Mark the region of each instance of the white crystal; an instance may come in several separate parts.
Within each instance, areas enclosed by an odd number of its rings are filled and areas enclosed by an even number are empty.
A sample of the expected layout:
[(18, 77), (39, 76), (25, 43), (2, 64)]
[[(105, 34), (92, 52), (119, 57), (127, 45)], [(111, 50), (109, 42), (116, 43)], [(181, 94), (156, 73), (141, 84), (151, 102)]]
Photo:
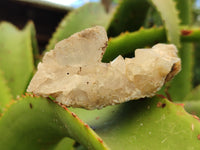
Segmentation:
[(173, 78), (181, 69), (181, 62), (177, 55), (177, 50), (175, 46), (171, 44), (158, 44), (148, 49), (136, 49), (134, 58), (128, 58), (124, 59), (122, 56), (118, 56), (116, 59), (109, 63), (102, 63), (101, 59), (106, 48), (108, 39), (104, 28), (99, 26), (86, 29), (78, 33), (76, 33), (67, 39), (65, 39), (56, 44), (55, 48), (45, 54), (42, 61), (38, 66), (38, 70), (29, 84), (27, 91), (39, 95), (46, 97), (50, 96), (55, 97), (56, 101), (60, 102), (66, 106), (81, 107), (88, 109), (93, 109), (97, 108), (99, 109), (106, 106), (124, 102), (130, 100), (153, 96), (163, 85), (167, 81)]

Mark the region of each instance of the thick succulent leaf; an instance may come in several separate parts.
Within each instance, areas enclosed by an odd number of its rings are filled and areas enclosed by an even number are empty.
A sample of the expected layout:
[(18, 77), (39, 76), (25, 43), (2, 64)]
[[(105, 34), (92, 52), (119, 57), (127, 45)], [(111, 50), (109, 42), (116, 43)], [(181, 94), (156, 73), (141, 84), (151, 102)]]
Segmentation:
[(196, 98), (194, 101), (186, 101), (184, 107), (186, 111), (190, 113), (199, 117), (200, 117), (200, 97), (197, 102)]
[(74, 150), (74, 147), (75, 141), (72, 139), (66, 137), (62, 139), (58, 144), (54, 150)]
[(147, 0), (124, 0), (122, 1), (121, 1), (117, 8), (112, 20), (108, 29), (108, 36), (116, 36), (120, 34), (121, 32), (130, 31), (134, 31), (139, 29), (143, 24), (146, 17), (146, 14), (148, 10), (149, 6), (149, 4)]
[(67, 38), (74, 33), (78, 32), (86, 28), (93, 27), (91, 26), (99, 25), (105, 27), (106, 29), (108, 25), (111, 17), (112, 13), (106, 13), (103, 6), (99, 3), (89, 3), (77, 9), (66, 15), (60, 23), (57, 28), (55, 32), (50, 40), (48, 46), (47, 44), (46, 50), (50, 50), (54, 48), (54, 46), (57, 42), (66, 38)]
[[(118, 150), (124, 149), (128, 150), (137, 149), (162, 149), (166, 150), (175, 149), (198, 149), (200, 145), (199, 137), (200, 131), (200, 122), (191, 115), (186, 112), (185, 111), (182, 105), (179, 105), (172, 103), (166, 99), (157, 97), (150, 99), (143, 99), (136, 101), (131, 101), (126, 103), (122, 105), (114, 106), (117, 109), (108, 112), (109, 118), (105, 121), (100, 122), (96, 123), (97, 117), (100, 121), (103, 117), (99, 116), (100, 113), (95, 116), (93, 111), (88, 111), (88, 116), (85, 118), (80, 117), (87, 122), (92, 122), (91, 118), (89, 119), (89, 115), (93, 116), (94, 121), (91, 125), (94, 130), (104, 139), (111, 149)], [(179, 143), (182, 143), (177, 145), (177, 138)]]
[(0, 141), (1, 149), (10, 150), (22, 150), (27, 149), (31, 150), (52, 148), (57, 146), (58, 142), (65, 137), (70, 137), (74, 139), (89, 149), (101, 150), (108, 149), (104, 142), (101, 140), (89, 126), (81, 121), (75, 114), (70, 112), (66, 107), (62, 106), (62, 107), (53, 101), (42, 98), (25, 97), (21, 100), (16, 101), (14, 104), (13, 103), (0, 119), (0, 133), (5, 136), (0, 136)]
[(162, 26), (163, 24), (163, 23), (162, 19), (160, 15), (157, 11), (154, 6), (150, 6), (149, 10), (148, 10), (144, 24), (144, 28), (149, 28), (155, 26)]
[(196, 100), (200, 100), (200, 85), (199, 85), (193, 89), (189, 94), (185, 96), (184, 101), (189, 101), (194, 100), (198, 101)]
[(108, 44), (108, 46), (103, 56), (102, 60), (103, 62), (107, 62), (111, 61), (119, 55), (121, 55), (127, 57), (133, 57), (135, 49), (144, 47), (149, 45), (153, 45), (159, 42), (163, 42), (166, 41), (166, 36), (164, 28), (161, 27), (159, 28), (144, 29), (142, 28), (138, 31), (129, 33), (127, 32), (118, 36), (114, 38), (109, 39)]
[[(102, 60), (104, 62), (108, 62), (112, 60), (118, 56), (118, 55), (122, 55), (128, 57), (132, 57), (136, 48), (142, 48), (140, 47), (150, 46), (155, 44), (159, 42), (166, 42), (166, 36), (165, 29), (162, 27), (157, 27), (159, 28), (154, 27), (153, 28), (147, 29), (141, 28), (140, 30), (133, 32), (126, 32), (114, 38), (110, 38), (108, 44), (108, 46)], [(182, 29), (178, 31), (181, 33), (181, 38), (182, 42), (200, 41), (200, 30), (196, 28), (186, 28), (182, 26)], [(186, 54), (191, 52), (189, 51), (188, 53), (188, 49), (186, 46), (185, 50), (181, 50), (183, 54), (186, 53), (185, 56), (191, 58), (191, 56), (189, 56)], [(188, 61), (190, 62), (190, 58)]]
[[(193, 68), (193, 63), (194, 59), (193, 52), (194, 51), (193, 44), (189, 43), (181, 43), (181, 47), (179, 51), (179, 55), (182, 61), (182, 70), (172, 82), (170, 83), (169, 88), (169, 93), (172, 98), (172, 100), (177, 101), (182, 101), (185, 97), (192, 89)], [(180, 13), (179, 14), (181, 21), (182, 24), (185, 25), (190, 25), (192, 19), (191, 15), (192, 13), (191, 9), (192, 1), (184, 0), (176, 0), (177, 4), (177, 8), (178, 8)]]
[[(188, 149), (192, 148), (194, 149), (199, 147), (200, 145), (198, 138), (200, 130), (199, 121), (192, 116), (185, 112), (183, 106), (175, 104), (163, 98), (156, 97), (152, 99), (146, 99), (135, 101), (131, 101), (120, 105), (107, 107), (101, 110), (90, 111), (79, 109), (71, 109), (71, 111), (76, 112), (80, 118), (86, 122), (104, 139), (111, 149), (120, 150), (122, 147), (127, 150), (138, 149), (172, 149), (179, 148)], [(182, 143), (181, 145), (177, 144), (177, 138)]]
[(192, 8), (193, 2), (189, 0), (174, 0), (177, 4), (177, 8), (179, 11), (179, 18), (181, 19), (180, 22), (182, 25), (191, 25), (193, 18), (193, 14), (190, 12), (192, 12)]
[(176, 46), (180, 46), (180, 40), (179, 23), (178, 12), (176, 8), (175, 2), (172, 0), (150, 0), (156, 8), (160, 14), (162, 19), (163, 19), (164, 23), (167, 33), (167, 38), (169, 42), (175, 44)]
[(4, 110), (4, 109), (8, 103), (12, 100), (12, 96), (10, 92), (10, 90), (7, 85), (2, 72), (0, 69), (0, 116), (1, 114)]
[(91, 128), (95, 129), (97, 126), (105, 124), (114, 116), (115, 112), (117, 112), (119, 109), (120, 111), (121, 105), (115, 105), (113, 106), (108, 106), (102, 109), (96, 110), (98, 109), (92, 110), (88, 110), (80, 108), (69, 108), (69, 110), (78, 115), (78, 117), (82, 119), (85, 123), (86, 121), (88, 125), (89, 124)]
[[(194, 67), (194, 77), (193, 82), (194, 86), (198, 86), (200, 83), (200, 66), (199, 68), (200, 64), (200, 43), (195, 43), (194, 59), (195, 62)], [(200, 35), (199, 33), (199, 37), (200, 38)], [(200, 41), (200, 39), (199, 38), (199, 41)], [(199, 32), (200, 33), (200, 29)]]
[(40, 59), (38, 58), (40, 58), (39, 54), (39, 50), (37, 41), (36, 36), (36, 32), (34, 24), (32, 21), (29, 21), (27, 25), (26, 26), (26, 30), (29, 31), (30, 37), (32, 37), (26, 40), (32, 40), (30, 41), (32, 46), (32, 50), (33, 54), (35, 67), (37, 67), (37, 65)]
[[(184, 41), (188, 42), (186, 41), (193, 42), (197, 42), (197, 44), (200, 40), (200, 31), (198, 27), (181, 26), (181, 41), (185, 42)], [(197, 49), (198, 49), (198, 47), (194, 47)]]
[(186, 43), (182, 43), (182, 47), (179, 51), (179, 55), (182, 61), (182, 69), (180, 73), (168, 84), (167, 85), (169, 88), (168, 93), (169, 91), (170, 97), (171, 97), (173, 101), (182, 101), (184, 100), (186, 95), (189, 94), (192, 89), (192, 82), (193, 72), (192, 74), (193, 68), (193, 45)]
[(0, 25), (0, 46), (1, 44), (0, 53), (0, 67), (2, 70), (7, 81), (9, 87), (14, 98), (18, 95), (22, 94), (25, 90), (29, 80), (32, 75), (33, 69), (34, 68), (33, 61), (32, 47), (30, 29), (28, 26), (23, 30), (19, 30), (14, 26), (11, 24), (6, 22), (2, 22)]

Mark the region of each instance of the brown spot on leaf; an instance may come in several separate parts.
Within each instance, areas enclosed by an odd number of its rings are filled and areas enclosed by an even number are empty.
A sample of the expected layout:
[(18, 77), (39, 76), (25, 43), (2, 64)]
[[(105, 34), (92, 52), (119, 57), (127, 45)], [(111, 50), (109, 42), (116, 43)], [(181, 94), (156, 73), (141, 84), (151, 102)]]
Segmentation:
[(100, 143), (103, 143), (103, 140), (102, 139), (98, 137), (99, 138), (97, 138)]
[(183, 29), (185, 30), (181, 30), (181, 35), (186, 36), (190, 35), (192, 32), (193, 31), (189, 30)]
[(97, 120), (101, 117), (97, 116), (99, 117), (96, 117), (96, 121)]
[(195, 116), (197, 115), (192, 115), (193, 117), (194, 118), (198, 120), (199, 121), (200, 121), (199, 117)]
[(84, 126), (87, 128), (89, 128), (89, 125), (85, 123)]
[(158, 109), (160, 107), (164, 108), (166, 105), (165, 103), (159, 102), (157, 104)]
[(161, 101), (160, 103), (159, 101), (157, 104), (157, 107), (161, 107), (162, 105)]
[(200, 135), (199, 133), (197, 137), (198, 139), (199, 141), (200, 139)]
[(163, 99), (167, 99), (166, 98), (164, 95), (156, 94), (157, 96)]
[(163, 108), (167, 105), (165, 103), (162, 103), (161, 107)]
[(22, 94), (21, 97), (25, 98), (26, 96)]
[(72, 112), (72, 114), (71, 112), (72, 116), (76, 118), (78, 116), (76, 114)]
[(184, 107), (185, 104), (183, 103), (176, 103), (176, 105), (178, 105)]
[(32, 110), (33, 106), (31, 103), (30, 104), (29, 102), (29, 106)]

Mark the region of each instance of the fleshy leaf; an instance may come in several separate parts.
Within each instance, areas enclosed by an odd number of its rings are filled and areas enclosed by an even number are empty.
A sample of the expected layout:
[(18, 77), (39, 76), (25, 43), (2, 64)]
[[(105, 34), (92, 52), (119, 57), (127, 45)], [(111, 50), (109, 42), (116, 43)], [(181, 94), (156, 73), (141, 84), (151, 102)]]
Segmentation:
[(199, 117), (200, 117), (200, 97), (197, 102), (196, 98), (194, 101), (189, 100), (191, 101), (187, 101), (183, 103), (186, 104), (184, 106), (185, 110), (190, 113)]
[(187, 95), (186, 96), (184, 99), (185, 101), (196, 100), (200, 100), (200, 85), (199, 85), (195, 88)]
[(165, 33), (164, 28), (161, 27), (159, 28), (144, 29), (142, 28), (139, 30), (134, 32), (128, 33), (127, 32), (118, 36), (114, 38), (109, 39), (108, 44), (108, 46), (103, 56), (102, 61), (105, 62), (109, 62), (111, 61), (119, 55), (131, 57), (133, 57), (135, 49), (144, 47), (149, 45), (153, 45), (157, 43), (158, 42), (162, 42), (166, 41), (166, 37)]
[(13, 103), (0, 119), (0, 133), (5, 136), (0, 136), (0, 141), (1, 149), (10, 150), (20, 150), (27, 149), (31, 150), (42, 149), (46, 149), (55, 147), (58, 143), (61, 140), (65, 137), (69, 137), (75, 139), (75, 140), (89, 149), (104, 150), (108, 149), (104, 142), (95, 133), (89, 126), (81, 121), (75, 114), (70, 112), (66, 107), (62, 106), (62, 107), (53, 101), (42, 98), (25, 97), (21, 100), (16, 101), (14, 104)]
[[(128, 150), (137, 149), (162, 149), (166, 150), (173, 149), (198, 149), (200, 145), (199, 137), (200, 131), (200, 124), (199, 120), (186, 112), (185, 111), (182, 105), (178, 105), (171, 102), (163, 98), (155, 97), (151, 99), (143, 99), (136, 101), (130, 101), (125, 104), (116, 106), (114, 110), (109, 110), (107, 115), (111, 116), (105, 120), (103, 117), (99, 116), (100, 113), (95, 116), (92, 111), (88, 111), (88, 115), (85, 114), (82, 118), (84, 121), (89, 122), (92, 127), (105, 141), (111, 149), (118, 150), (124, 149)], [(88, 117), (90, 114), (94, 120)], [(177, 144), (177, 138), (180, 143), (182, 144)], [(105, 121), (100, 122), (101, 119)], [(97, 117), (99, 122), (96, 121)], [(84, 116), (87, 116), (85, 119)]]
[(74, 147), (75, 141), (71, 139), (66, 137), (67, 138), (63, 138), (58, 144), (54, 150), (74, 150)]
[[(61, 21), (52, 37), (49, 42), (49, 43), (46, 48), (47, 51), (53, 49), (55, 44), (61, 40), (67, 38), (74, 33), (78, 32), (86, 28), (93, 27), (91, 26), (99, 25), (104, 27), (107, 28), (110, 18), (112, 13), (107, 14), (104, 9), (104, 8), (101, 4), (97, 3), (89, 3), (77, 9), (66, 15), (62, 21)], [(81, 23), (80, 21), (81, 19)]]
[(146, 17), (146, 14), (148, 10), (149, 6), (149, 4), (147, 0), (122, 0), (118, 6), (113, 17), (109, 27), (108, 30), (108, 36), (116, 36), (120, 34), (121, 32), (130, 31), (134, 31), (139, 29), (143, 24)]
[(162, 19), (164, 22), (165, 27), (167, 32), (167, 38), (169, 42), (174, 44), (179, 47), (180, 47), (180, 40), (179, 23), (178, 12), (176, 8), (175, 2), (172, 0), (150, 0), (156, 8), (160, 14)]
[(16, 27), (11, 24), (6, 22), (2, 22), (0, 25), (0, 43), (1, 47), (0, 52), (0, 59), (1, 59), (0, 63), (0, 67), (2, 70), (7, 81), (9, 87), (14, 98), (16, 98), (17, 95), (21, 95), (25, 90), (29, 80), (32, 75), (33, 69), (34, 68), (33, 61), (32, 47), (30, 29), (28, 26), (32, 24), (28, 24), (26, 28), (22, 30), (18, 30)]
[(2, 72), (0, 69), (0, 116), (1, 114), (8, 103), (12, 100), (12, 96), (10, 92), (10, 90), (7, 85)]
[[(192, 90), (193, 70), (194, 57), (193, 52), (194, 52), (194, 48), (192, 43), (181, 43), (181, 47), (179, 51), (179, 55), (182, 61), (182, 70), (175, 80), (174, 78), (174, 80), (168, 85), (169, 89), (168, 91), (173, 101), (180, 101), (184, 100), (185, 96)], [(192, 11), (191, 9), (192, 5), (192, 1), (184, 0), (176, 0), (178, 11), (179, 9), (179, 16), (181, 20), (181, 24), (184, 25), (190, 25), (192, 21)]]
[(37, 41), (36, 36), (36, 32), (34, 24), (32, 21), (29, 21), (27, 25), (26, 26), (26, 30), (29, 31), (30, 37), (32, 38), (26, 40), (32, 40), (30, 41), (32, 45), (32, 50), (34, 58), (34, 63), (35, 67), (36, 67), (40, 59), (38, 58), (40, 58), (39, 54), (39, 50)]

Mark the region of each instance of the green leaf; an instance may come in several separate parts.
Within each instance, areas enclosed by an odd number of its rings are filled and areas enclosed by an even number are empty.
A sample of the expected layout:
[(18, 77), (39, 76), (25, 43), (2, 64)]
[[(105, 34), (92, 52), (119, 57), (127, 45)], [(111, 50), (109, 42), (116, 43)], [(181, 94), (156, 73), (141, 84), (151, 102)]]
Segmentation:
[(100, 25), (106, 28), (107, 28), (110, 18), (112, 13), (108, 14), (105, 12), (104, 8), (101, 4), (97, 3), (89, 3), (77, 9), (66, 15), (60, 23), (57, 28), (55, 32), (49, 42), (49, 43), (46, 48), (47, 51), (53, 49), (56, 43), (70, 36), (74, 33), (78, 32), (86, 28), (88, 28), (96, 25)]
[(182, 101), (184, 100), (186, 95), (189, 94), (192, 89), (192, 85), (193, 69), (193, 45), (186, 43), (182, 43), (182, 47), (179, 51), (179, 55), (181, 59), (182, 63), (182, 69), (180, 73), (168, 84), (166, 85), (169, 86), (169, 90), (168, 91), (173, 101)]
[(149, 6), (149, 2), (148, 4), (147, 0), (124, 0), (122, 1), (121, 1), (117, 8), (112, 20), (108, 29), (108, 35), (111, 36), (116, 36), (120, 34), (121, 32), (130, 31), (134, 31), (139, 29), (143, 24), (146, 17), (146, 13), (147, 13)]
[(26, 28), (27, 32), (29, 32), (30, 35), (28, 36), (32, 37), (26, 40), (30, 40), (32, 47), (31, 45), (34, 59), (34, 64), (36, 68), (37, 66), (37, 65), (40, 60), (39, 58), (40, 58), (39, 54), (39, 50), (37, 41), (36, 36), (36, 32), (34, 24), (32, 21), (29, 21), (25, 28)]
[(180, 40), (179, 23), (178, 12), (176, 8), (175, 2), (172, 0), (150, 0), (156, 8), (160, 14), (165, 26), (167, 34), (167, 38), (169, 42), (174, 44), (179, 47), (180, 47)]
[(157, 43), (158, 42), (162, 42), (166, 41), (166, 37), (165, 33), (164, 28), (161, 27), (159, 28), (144, 29), (142, 28), (138, 31), (136, 31), (131, 33), (127, 33), (127, 32), (118, 36), (114, 38), (111, 38), (108, 42), (108, 46), (103, 56), (102, 60), (103, 62), (107, 62), (111, 61), (119, 55), (131, 57), (133, 57), (135, 49), (140, 48), (142, 48), (149, 45), (153, 45)]
[(193, 89), (189, 94), (185, 96), (184, 100), (187, 101), (195, 100), (197, 100), (195, 101), (200, 100), (200, 85), (199, 85)]
[[(92, 117), (94, 120), (92, 127), (104, 140), (108, 144), (111, 149), (118, 150), (124, 149), (128, 150), (137, 149), (160, 149), (164, 150), (177, 149), (198, 149), (200, 146), (200, 142), (198, 138), (200, 133), (200, 122), (191, 115), (187, 113), (184, 109), (182, 105), (178, 105), (171, 102), (166, 99), (155, 97), (151, 99), (144, 99), (131, 101), (121, 105), (118, 105), (115, 110), (111, 111), (105, 116), (109, 115), (110, 117), (105, 122), (104, 117), (98, 116), (100, 113), (95, 117)], [(89, 115), (94, 116), (94, 112), (88, 111), (88, 115), (85, 119), (81, 117), (86, 123)], [(99, 120), (103, 119), (104, 121), (97, 123), (96, 118), (97, 116)], [(93, 122), (90, 118), (88, 122)], [(180, 144), (177, 144), (177, 138)]]
[[(133, 32), (126, 32), (116, 37), (112, 38), (110, 38), (108, 42), (108, 46), (102, 60), (103, 62), (107, 62), (111, 61), (119, 55), (130, 57), (134, 56), (134, 50), (138, 48), (142, 48), (146, 46), (151, 46), (159, 42), (166, 42), (166, 35), (165, 31), (163, 27), (154, 27), (149, 29), (141, 28), (140, 30)], [(180, 31), (178, 32), (182, 33), (181, 36), (181, 41), (184, 42), (189, 42), (196, 41), (196, 42), (200, 41), (200, 31), (198, 28), (194, 28), (182, 26)], [(187, 61), (187, 56), (188, 58), (188, 62), (186, 62), (186, 67), (191, 67), (191, 66), (187, 66), (189, 61), (189, 64), (190, 65), (192, 65), (191, 54), (191, 50), (189, 50), (187, 46), (186, 46), (185, 50), (179, 50), (179, 52), (184, 53), (179, 55), (186, 55), (182, 58)]]
[(62, 107), (53, 101), (42, 98), (25, 97), (21, 100), (16, 101), (14, 104), (13, 103), (0, 119), (0, 133), (5, 136), (0, 136), (0, 141), (1, 149), (10, 150), (21, 150), (30, 149), (28, 150), (46, 149), (56, 147), (59, 141), (66, 137), (72, 138), (89, 149), (104, 150), (108, 149), (104, 142), (100, 139), (90, 127), (79, 119), (75, 114), (70, 112), (66, 107), (62, 106)]
[(4, 74), (7, 81), (9, 87), (14, 98), (18, 95), (22, 94), (25, 90), (29, 80), (32, 75), (34, 66), (33, 63), (32, 45), (31, 41), (30, 28), (26, 27), (26, 28), (22, 30), (18, 30), (16, 27), (11, 24), (6, 22), (2, 22), (0, 25), (0, 46), (1, 44), (0, 53), (0, 67), (2, 70)]
[(54, 150), (74, 150), (74, 147), (75, 141), (71, 139), (66, 137), (67, 138), (63, 138), (58, 144)]
[[(192, 90), (193, 70), (194, 57), (193, 54), (194, 50), (193, 45), (192, 43), (187, 43), (183, 42), (182, 44), (181, 42), (181, 47), (179, 50), (179, 55), (181, 59), (182, 63), (182, 70), (170, 84), (169, 87), (169, 93), (172, 98), (172, 100), (176, 101), (180, 101), (184, 100), (185, 96)], [(191, 12), (192, 1), (184, 0), (176, 0), (177, 4), (177, 8), (179, 9), (179, 15), (181, 20), (181, 24), (184, 25), (190, 25), (192, 18), (191, 20), (192, 10)]]
[(196, 98), (194, 101), (188, 101), (184, 102), (185, 105), (184, 106), (185, 110), (191, 114), (195, 115), (199, 117), (200, 117), (200, 100), (199, 98), (197, 102)]
[(1, 114), (4, 110), (7, 104), (12, 100), (12, 96), (10, 92), (10, 90), (7, 85), (2, 72), (0, 69), (0, 116)]

